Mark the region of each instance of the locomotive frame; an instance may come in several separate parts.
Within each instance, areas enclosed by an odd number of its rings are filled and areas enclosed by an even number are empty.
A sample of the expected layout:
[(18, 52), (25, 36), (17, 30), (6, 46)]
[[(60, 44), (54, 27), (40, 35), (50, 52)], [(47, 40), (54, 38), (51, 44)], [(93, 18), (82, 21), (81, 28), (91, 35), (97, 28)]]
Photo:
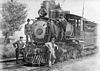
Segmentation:
[[(71, 14), (66, 13), (66, 11), (61, 12), (63, 13), (65, 19), (73, 26), (73, 31), (71, 32), (73, 32), (71, 36), (66, 36), (68, 37), (64, 38), (65, 34), (64, 36), (61, 34), (60, 36), (62, 35), (62, 37), (59, 38), (61, 38), (60, 40), (56, 39), (56, 43), (59, 47), (60, 52), (57, 52), (58, 54), (61, 53), (61, 55), (56, 55), (58, 56), (58, 60), (57, 58), (56, 61), (60, 61), (61, 58), (63, 58), (63, 61), (68, 59), (71, 58), (77, 58), (81, 56), (82, 54), (83, 49), (84, 51), (83, 44), (85, 47), (84, 43), (79, 42), (81, 41), (85, 42), (84, 38), (86, 38), (84, 37), (88, 35), (85, 35), (86, 30), (85, 32), (84, 28), (85, 29), (84, 27), (86, 23), (87, 20), (86, 19), (82, 17), (77, 15)], [(35, 40), (35, 42), (30, 42), (29, 41), (28, 46), (26, 46), (26, 62), (29, 63), (34, 64), (34, 61), (36, 61), (35, 65), (36, 64), (46, 63), (47, 65), (48, 60), (47, 62), (47, 58), (43, 58), (47, 55), (44, 54), (47, 53), (47, 50), (44, 45), (46, 42), (50, 41), (50, 40), (52, 37), (51, 31), (50, 27), (49, 28), (48, 25), (50, 26), (51, 23), (51, 18), (52, 19), (54, 18), (54, 20), (52, 20), (53, 21), (58, 17), (55, 17), (57, 16), (60, 14), (59, 9), (58, 10), (56, 9), (50, 9), (56, 13), (54, 15), (56, 16), (54, 17), (53, 18), (50, 14), (52, 13), (49, 12), (49, 18), (50, 22), (49, 23), (44, 19), (38, 20), (38, 19), (31, 25), (35, 25), (33, 24), (39, 21), (45, 21), (46, 24), (48, 28), (47, 29), (46, 32), (51, 35), (48, 35), (49, 41), (48, 39), (48, 41), (43, 41), (44, 38), (45, 40), (45, 35), (43, 39), (37, 41), (37, 39), (36, 41), (34, 36), (33, 35), (33, 40)], [(93, 24), (95, 24), (94, 27), (96, 27), (96, 23), (90, 22)], [(64, 31), (60, 29), (61, 31), (61, 32), (65, 33)], [(93, 40), (95, 39), (91, 38), (89, 38)], [(57, 24), (53, 23), (54, 24), (58, 26)], [(31, 34), (34, 35), (34, 32)], [(93, 32), (92, 33), (96, 32), (95, 31)], [(46, 5), (45, 2), (44, 4)], [(56, 10), (57, 12), (54, 11)], [(57, 27), (60, 28), (62, 27)], [(91, 32), (87, 32), (90, 33), (91, 33)], [(93, 45), (95, 46), (94, 43)], [(58, 15), (57, 13), (58, 11)], [(63, 36), (63, 39), (62, 38)], [(67, 51), (64, 51), (65, 50)]]

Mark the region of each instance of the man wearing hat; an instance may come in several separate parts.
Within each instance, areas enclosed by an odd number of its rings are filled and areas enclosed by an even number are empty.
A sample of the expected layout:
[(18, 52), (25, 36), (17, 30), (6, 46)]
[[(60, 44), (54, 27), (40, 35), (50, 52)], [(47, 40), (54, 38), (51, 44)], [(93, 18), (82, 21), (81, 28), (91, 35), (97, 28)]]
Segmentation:
[(45, 44), (49, 50), (49, 55), (47, 55), (48, 57), (48, 64), (50, 68), (52, 64), (54, 64), (56, 57), (55, 53), (55, 49), (59, 50), (58, 49), (58, 47), (55, 43), (55, 39), (54, 36), (51, 40), (51, 42), (49, 42), (45, 43)]
[[(59, 32), (63, 33), (64, 32), (64, 38), (65, 36), (66, 31), (66, 27), (68, 23), (68, 22), (64, 17), (63, 13), (62, 12), (57, 20), (58, 25), (61, 27), (61, 31)], [(63, 29), (63, 32), (62, 31)]]
[(63, 14), (60, 14), (59, 20), (60, 24), (64, 31), (65, 33), (66, 29), (66, 26), (68, 22), (67, 21), (64, 17)]
[(24, 56), (25, 58), (25, 54), (24, 49), (25, 45), (23, 41), (23, 37), (22, 36), (18, 39), (20, 40), (17, 40), (17, 41), (13, 43), (13, 45), (16, 49), (15, 48), (16, 56), (16, 63), (18, 63), (19, 54), (22, 54), (23, 56), (23, 62), (25, 60)]
[(30, 39), (31, 40), (32, 39), (31, 36), (31, 25), (29, 24), (30, 20), (31, 19), (27, 19), (27, 24), (25, 26), (24, 33), (25, 31), (26, 39), (26, 44), (29, 40)]

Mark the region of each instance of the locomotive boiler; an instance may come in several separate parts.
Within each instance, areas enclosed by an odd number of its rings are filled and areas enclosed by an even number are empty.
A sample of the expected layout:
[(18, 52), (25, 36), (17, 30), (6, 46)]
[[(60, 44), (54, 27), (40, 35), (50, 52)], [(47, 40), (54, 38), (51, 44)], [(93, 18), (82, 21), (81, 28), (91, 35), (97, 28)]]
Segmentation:
[(64, 32), (62, 27), (57, 23), (55, 22), (57, 21), (49, 20), (50, 21), (43, 19), (39, 19), (41, 20), (35, 20), (33, 24), (32, 25), (32, 36), (34, 41), (39, 42), (49, 42), (53, 36), (56, 37), (56, 41), (62, 41), (60, 40), (65, 39), (65, 36), (71, 36), (73, 31), (73, 26), (69, 23), (68, 22), (64, 25), (67, 26), (64, 28), (66, 28), (65, 32)]

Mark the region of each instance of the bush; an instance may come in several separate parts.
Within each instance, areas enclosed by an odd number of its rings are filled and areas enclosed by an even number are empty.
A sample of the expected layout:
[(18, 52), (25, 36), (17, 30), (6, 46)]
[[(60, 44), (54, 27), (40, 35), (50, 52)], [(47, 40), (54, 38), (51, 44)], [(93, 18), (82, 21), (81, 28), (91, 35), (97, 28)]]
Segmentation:
[(1, 58), (8, 58), (15, 57), (15, 49), (12, 45), (12, 43), (6, 44), (5, 46), (4, 42), (4, 39), (2, 38), (0, 38), (1, 42), (0, 40), (0, 52)]
[(6, 58), (10, 58), (15, 57), (15, 48), (13, 48), (12, 44), (8, 44), (4, 47), (3, 52), (3, 56), (1, 57)]

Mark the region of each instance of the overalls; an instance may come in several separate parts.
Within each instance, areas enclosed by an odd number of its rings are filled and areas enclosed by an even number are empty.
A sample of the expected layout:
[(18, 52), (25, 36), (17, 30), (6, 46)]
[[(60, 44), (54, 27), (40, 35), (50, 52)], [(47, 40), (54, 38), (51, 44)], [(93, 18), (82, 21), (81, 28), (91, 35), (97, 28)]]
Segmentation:
[[(49, 63), (49, 66), (53, 65), (51, 64), (54, 63), (56, 58), (55, 51), (55, 47), (57, 47), (57, 45), (51, 42), (49, 42), (44, 44), (49, 48), (49, 52), (50, 52), (48, 57), (49, 61), (48, 59)], [(53, 58), (52, 59), (52, 57), (53, 57)]]
[(32, 39), (31, 32), (32, 34), (31, 30), (32, 32), (31, 27), (31, 25), (30, 24), (26, 24), (25, 26), (25, 30), (26, 40), (27, 43), (29, 41), (29, 37), (31, 42)]

